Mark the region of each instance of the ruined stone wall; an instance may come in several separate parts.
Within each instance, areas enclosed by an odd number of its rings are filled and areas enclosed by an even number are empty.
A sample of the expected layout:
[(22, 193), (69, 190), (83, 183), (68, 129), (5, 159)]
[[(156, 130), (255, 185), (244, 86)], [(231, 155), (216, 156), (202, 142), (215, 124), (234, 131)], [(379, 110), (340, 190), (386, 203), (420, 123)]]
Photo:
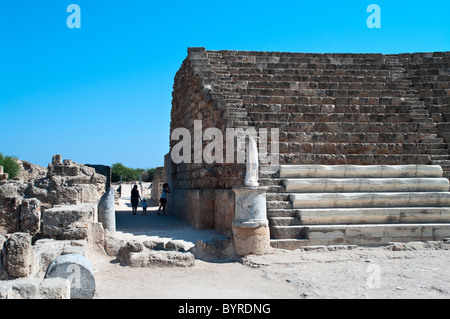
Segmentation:
[(0, 234), (14, 233), (20, 230), (34, 235), (40, 232), (41, 220), (46, 211), (57, 205), (77, 205), (85, 203), (92, 203), (96, 204), (105, 190), (106, 177), (96, 173), (94, 168), (89, 167), (66, 160), (62, 161), (61, 155), (55, 155), (46, 170), (24, 162), (22, 168), (28, 172), (20, 172), (19, 179), (12, 181), (3, 181), (0, 185)]
[[(438, 164), (447, 165), (448, 148), (440, 138), (450, 131), (442, 121), (447, 116), (445, 112), (448, 102), (449, 91), (448, 72), (448, 52), (404, 55), (361, 54), (322, 54), (243, 51), (207, 51), (202, 48), (192, 48), (175, 79), (173, 96), (171, 132), (178, 127), (187, 127), (194, 138), (193, 126), (194, 120), (202, 120), (203, 128), (216, 127), (225, 132), (227, 128), (279, 129), (279, 164), (350, 164), (363, 165), (386, 164)], [(197, 209), (190, 198), (198, 198), (198, 190), (224, 190), (228, 198), (232, 197), (231, 187), (243, 185), (245, 166), (241, 164), (206, 164), (203, 160), (201, 164), (171, 164), (174, 198), (181, 213), (188, 220), (204, 220), (208, 225), (212, 217), (197, 217), (193, 211)], [(214, 204), (214, 208), (207, 211), (213, 215), (215, 228), (221, 228), (229, 222), (218, 206)], [(222, 199), (220, 195), (204, 192), (218, 202)], [(171, 141), (172, 148), (178, 141)], [(440, 112), (435, 111), (438, 104)]]
[[(194, 163), (194, 139), (195, 135), (194, 126), (194, 120), (201, 120), (202, 132), (209, 128), (217, 128), (225, 134), (227, 128), (235, 124), (247, 126), (247, 122), (241, 123), (231, 122), (234, 118), (239, 119), (240, 114), (232, 111), (237, 106), (243, 107), (241, 103), (227, 85), (230, 80), (225, 74), (218, 73), (210, 63), (210, 59), (203, 48), (194, 48), (189, 50), (189, 56), (183, 63), (175, 78), (172, 106), (171, 121), (171, 133), (177, 128), (187, 128), (191, 135), (191, 150), (192, 154), (191, 163), (174, 164), (166, 160), (166, 170), (171, 172), (165, 176), (173, 192), (169, 196), (168, 210), (190, 222), (192, 226), (200, 229), (215, 228), (222, 230), (231, 229), (231, 222), (223, 216), (230, 216), (232, 212), (227, 212), (223, 210), (231, 205), (219, 206), (220, 198), (216, 196), (215, 190), (221, 189), (231, 197), (233, 186), (243, 185), (245, 169), (244, 165), (232, 163), (218, 163), (208, 164), (203, 160), (199, 163)], [(208, 142), (204, 140), (200, 149), (203, 151)], [(171, 149), (180, 141), (171, 141)], [(223, 150), (224, 155), (226, 146), (224, 141)], [(222, 85), (226, 87), (225, 91), (222, 90)], [(229, 222), (230, 226), (224, 226)]]

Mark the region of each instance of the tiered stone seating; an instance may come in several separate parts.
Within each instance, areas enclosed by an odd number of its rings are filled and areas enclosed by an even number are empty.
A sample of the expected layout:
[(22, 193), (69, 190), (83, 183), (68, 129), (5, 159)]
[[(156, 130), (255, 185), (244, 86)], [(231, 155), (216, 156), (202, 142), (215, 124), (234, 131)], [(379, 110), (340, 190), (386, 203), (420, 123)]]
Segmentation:
[(440, 166), (422, 165), (373, 165), (363, 166), (341, 165), (291, 165), (280, 167), (278, 182), (279, 186), (278, 193), (269, 193), (268, 198), (268, 214), (271, 226), (272, 246), (287, 249), (295, 249), (305, 245), (342, 244), (384, 244), (393, 241), (439, 240), (450, 236), (450, 196), (448, 179), (442, 177), (442, 170)]
[[(447, 146), (437, 136), (437, 128), (412, 83), (397, 55), (387, 56), (379, 54), (308, 54), (235, 51), (207, 51), (213, 70), (232, 79), (230, 89), (240, 96), (243, 105), (236, 108), (247, 111), (237, 114), (244, 117), (246, 123), (257, 128), (279, 128), (281, 133), (280, 140), (280, 163), (288, 164), (431, 164), (431, 155), (448, 154)], [(327, 139), (332, 136), (333, 142)]]
[[(449, 78), (449, 53), (387, 55), (377, 54), (320, 54), (242, 51), (207, 51), (203, 48), (192, 48), (175, 79), (172, 115), (172, 128), (189, 126), (193, 119), (203, 118), (206, 126), (214, 126), (220, 129), (246, 127), (279, 128), (279, 173), (262, 175), (261, 184), (269, 187), (267, 203), (273, 247), (293, 249), (302, 245), (329, 244), (378, 244), (390, 241), (431, 240), (450, 237), (450, 194), (446, 177), (450, 179), (450, 156), (448, 148), (450, 137)], [(233, 164), (203, 165), (179, 164), (172, 175), (175, 194), (178, 188), (187, 193), (215, 188), (228, 190), (234, 186), (243, 186), (243, 165)], [(203, 203), (215, 203), (213, 209), (202, 208), (198, 214), (221, 215), (217, 197)], [(184, 196), (179, 195), (178, 202), (183, 203)]]
[[(437, 126), (437, 131), (439, 143), (445, 143), (449, 146), (450, 140), (450, 52), (436, 52), (433, 53), (400, 54), (399, 59), (401, 60), (419, 95), (421, 100), (427, 108)], [(444, 176), (450, 177), (450, 157), (447, 152), (437, 150), (430, 153), (433, 164), (441, 165), (444, 170)]]

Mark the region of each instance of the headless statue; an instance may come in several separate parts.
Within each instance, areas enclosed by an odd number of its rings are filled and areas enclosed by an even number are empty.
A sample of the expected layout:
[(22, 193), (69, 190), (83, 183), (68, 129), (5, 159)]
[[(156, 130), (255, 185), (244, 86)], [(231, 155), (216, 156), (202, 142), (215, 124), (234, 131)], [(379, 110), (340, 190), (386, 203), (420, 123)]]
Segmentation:
[(258, 178), (258, 154), (257, 147), (256, 143), (252, 137), (249, 137), (249, 141), (247, 149), (247, 162), (245, 182), (245, 186), (255, 187), (259, 187)]

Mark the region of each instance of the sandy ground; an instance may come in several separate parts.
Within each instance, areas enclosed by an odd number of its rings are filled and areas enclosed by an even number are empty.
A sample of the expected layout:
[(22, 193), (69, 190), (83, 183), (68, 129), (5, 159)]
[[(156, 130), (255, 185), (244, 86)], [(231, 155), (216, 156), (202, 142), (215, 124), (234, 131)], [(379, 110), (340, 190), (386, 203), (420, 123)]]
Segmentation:
[[(196, 260), (195, 266), (190, 268), (142, 268), (122, 267), (110, 257), (96, 253), (90, 256), (95, 271), (97, 288), (96, 298), (152, 299), (156, 298), (171, 299), (175, 298), (188, 299), (266, 299), (339, 298), (450, 298), (450, 246), (446, 245), (440, 249), (414, 248), (416, 250), (398, 251), (389, 250), (384, 247), (360, 247), (350, 250), (326, 251), (297, 251), (274, 250), (272, 254), (261, 256), (250, 256), (241, 261), (211, 262)], [(207, 239), (219, 235), (213, 231), (200, 231), (193, 229), (173, 216), (157, 216), (155, 207), (149, 209), (149, 216), (132, 216), (127, 203), (129, 199), (123, 199), (116, 208), (118, 228), (123, 236), (130, 237), (135, 235), (179, 240), (194, 244), (196, 238)]]

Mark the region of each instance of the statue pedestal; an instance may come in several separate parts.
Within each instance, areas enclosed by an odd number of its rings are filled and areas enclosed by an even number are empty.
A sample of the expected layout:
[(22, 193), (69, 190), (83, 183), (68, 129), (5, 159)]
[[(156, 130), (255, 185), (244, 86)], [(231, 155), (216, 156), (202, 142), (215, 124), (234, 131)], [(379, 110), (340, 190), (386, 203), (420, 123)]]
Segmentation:
[(266, 193), (269, 187), (236, 187), (232, 189), (235, 193), (235, 218), (232, 224), (232, 228), (236, 254), (242, 256), (250, 254), (266, 254), (270, 247), (270, 233), (266, 210)]

